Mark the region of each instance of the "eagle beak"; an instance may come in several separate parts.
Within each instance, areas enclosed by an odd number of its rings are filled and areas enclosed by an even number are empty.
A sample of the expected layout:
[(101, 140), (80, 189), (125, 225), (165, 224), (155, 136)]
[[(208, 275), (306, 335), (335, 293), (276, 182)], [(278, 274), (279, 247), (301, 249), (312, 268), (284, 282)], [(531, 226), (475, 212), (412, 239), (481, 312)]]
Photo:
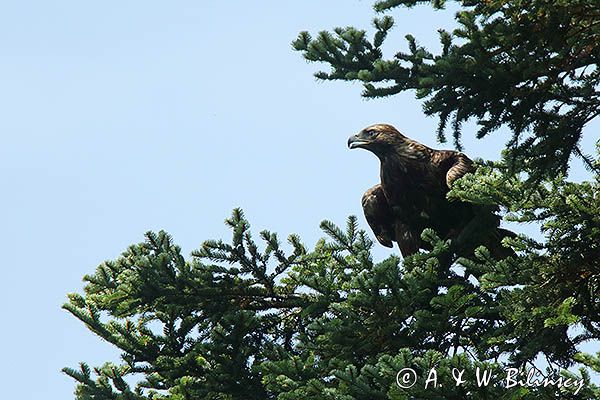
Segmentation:
[(351, 149), (357, 148), (364, 147), (368, 142), (359, 138), (358, 135), (352, 135), (348, 140), (348, 147)]

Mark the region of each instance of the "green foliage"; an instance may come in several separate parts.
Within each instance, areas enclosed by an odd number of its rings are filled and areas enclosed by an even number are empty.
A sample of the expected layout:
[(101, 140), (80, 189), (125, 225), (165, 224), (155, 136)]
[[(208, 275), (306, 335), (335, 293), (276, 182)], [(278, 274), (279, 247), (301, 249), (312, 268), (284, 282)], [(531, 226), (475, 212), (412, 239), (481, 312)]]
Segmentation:
[[(363, 97), (383, 97), (414, 89), (418, 98), (424, 98), (424, 113), (439, 116), (438, 138), (444, 141), (446, 126), (450, 123), (456, 146), (460, 147), (461, 128), (464, 122), (474, 118), (479, 125), (478, 137), (483, 137), (503, 126), (509, 127), (514, 134), (507, 146), (506, 161), (512, 171), (527, 171), (533, 180), (566, 173), (571, 155), (579, 156), (590, 170), (600, 171), (592, 157), (585, 154), (579, 145), (585, 125), (600, 114), (600, 69), (600, 3), (592, 0), (464, 0), (459, 2), (462, 7), (455, 17), (458, 25), (453, 32), (439, 30), (442, 52), (435, 55), (419, 45), (413, 36), (406, 35), (408, 51), (399, 51), (390, 58), (383, 57), (382, 46), (394, 23), (391, 15), (374, 19), (375, 35), (369, 40), (365, 31), (351, 27), (334, 29), (332, 33), (323, 30), (315, 38), (303, 31), (292, 44), (307, 60), (328, 63), (332, 70), (315, 73), (318, 78), (328, 80), (362, 81), (364, 88)], [(400, 6), (411, 6), (421, 3), (429, 3), (435, 8), (444, 8), (445, 1), (392, 0), (375, 2), (375, 11), (386, 12)]]
[[(508, 299), (503, 307), (515, 327), (504, 340), (517, 343), (512, 354), (513, 359), (529, 358), (543, 347), (551, 350), (564, 365), (570, 363), (575, 352), (575, 346), (586, 341), (600, 338), (600, 203), (598, 199), (599, 181), (576, 183), (565, 181), (561, 176), (532, 188), (508, 173), (505, 166), (484, 166), (457, 182), (450, 194), (451, 197), (488, 204), (492, 203), (501, 205), (509, 212), (506, 219), (522, 223), (540, 222), (545, 241), (541, 243), (523, 236), (508, 241), (520, 253), (515, 260), (492, 261), (484, 265), (467, 260), (467, 264), (481, 271), (487, 271), (481, 277), (482, 287), (500, 293), (507, 288), (514, 288), (509, 292), (504, 292)], [(568, 328), (577, 325), (580, 329), (578, 335), (568, 335)], [(573, 345), (563, 347), (564, 342)]]
[[(147, 233), (145, 242), (130, 247), (116, 260), (102, 263), (93, 275), (86, 276), (85, 295), (71, 294), (64, 308), (86, 324), (88, 328), (123, 351), (121, 365), (107, 364), (93, 371), (84, 363), (78, 370), (67, 368), (63, 371), (78, 381), (77, 399), (297, 399), (301, 398), (362, 399), (455, 398), (554, 398), (558, 388), (503, 387), (502, 367), (523, 367), (542, 352), (553, 364), (571, 365), (576, 343), (597, 336), (598, 302), (580, 283), (556, 279), (542, 281), (555, 255), (530, 250), (497, 264), (482, 247), (474, 260), (447, 258), (449, 245), (427, 230), (422, 236), (433, 244), (433, 251), (413, 255), (402, 262), (394, 256), (375, 264), (370, 254), (372, 242), (351, 216), (344, 231), (326, 220), (320, 225), (329, 238), (321, 240), (309, 252), (295, 235), (288, 237), (288, 251), (284, 250), (275, 234), (265, 231), (260, 233), (262, 245), (255, 242), (241, 211), (237, 209), (227, 221), (233, 233), (231, 242), (207, 241), (186, 262), (166, 232)], [(419, 378), (415, 386), (403, 390), (396, 382), (396, 374), (404, 368), (414, 368)], [(572, 398), (591, 399), (599, 394), (584, 368), (576, 377), (586, 381), (586, 388)], [(478, 387), (475, 379), (476, 367), (493, 370), (497, 380), (494, 385)], [(567, 328), (585, 321), (589, 326), (576, 338), (568, 338)], [(465, 369), (466, 383), (457, 386), (452, 379), (452, 368)], [(584, 365), (597, 369), (597, 359), (581, 353), (576, 359)], [(436, 369), (439, 387), (423, 386), (432, 367)], [(558, 238), (560, 230), (549, 230), (549, 243)], [(586, 210), (586, 203), (572, 203), (571, 210)], [(139, 378), (133, 389), (128, 376)], [(552, 220), (553, 226), (562, 223), (562, 217)], [(590, 279), (598, 280), (597, 270)]]

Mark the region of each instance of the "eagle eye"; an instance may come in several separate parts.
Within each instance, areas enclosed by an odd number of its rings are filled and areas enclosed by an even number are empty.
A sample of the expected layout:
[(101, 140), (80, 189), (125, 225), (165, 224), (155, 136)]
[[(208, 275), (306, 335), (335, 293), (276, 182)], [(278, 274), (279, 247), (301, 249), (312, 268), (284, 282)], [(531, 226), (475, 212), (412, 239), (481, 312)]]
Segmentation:
[(377, 132), (373, 129), (369, 129), (365, 131), (364, 132), (364, 136), (369, 137), (369, 138), (375, 136)]

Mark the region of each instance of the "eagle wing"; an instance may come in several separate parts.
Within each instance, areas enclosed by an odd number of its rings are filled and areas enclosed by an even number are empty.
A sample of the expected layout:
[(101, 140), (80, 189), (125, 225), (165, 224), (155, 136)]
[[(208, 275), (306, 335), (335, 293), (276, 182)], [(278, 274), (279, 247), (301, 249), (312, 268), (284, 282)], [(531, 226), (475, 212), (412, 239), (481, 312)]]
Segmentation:
[(448, 150), (438, 150), (433, 152), (431, 159), (432, 163), (438, 166), (443, 171), (445, 171), (445, 181), (447, 188), (451, 188), (453, 182), (470, 172), (474, 172), (473, 162), (467, 156), (460, 152)]
[[(499, 227), (501, 217), (496, 214), (500, 208), (495, 205), (481, 205), (462, 203), (447, 203), (453, 212), (449, 213), (459, 217), (459, 221), (453, 221), (453, 228), (450, 233), (459, 248), (458, 252), (465, 254), (472, 253), (478, 245), (485, 245), (495, 259), (502, 259), (515, 254), (512, 249), (504, 247), (501, 242), (504, 237), (512, 237), (517, 236), (512, 231)], [(432, 161), (440, 167), (441, 171), (445, 173), (446, 186), (450, 188), (454, 181), (475, 170), (472, 160), (462, 153), (454, 151), (436, 151)]]
[(378, 184), (365, 192), (362, 198), (362, 206), (365, 217), (368, 223), (375, 235), (379, 243), (387, 247), (393, 247), (392, 241), (395, 239), (394, 224), (394, 216), (383, 191), (382, 187)]
[(379, 243), (387, 247), (393, 247), (393, 241), (397, 242), (403, 258), (417, 252), (420, 246), (419, 236), (414, 233), (407, 225), (398, 220), (389, 204), (382, 187), (379, 183), (365, 192), (362, 199), (362, 203), (364, 214), (369, 225), (373, 231)]

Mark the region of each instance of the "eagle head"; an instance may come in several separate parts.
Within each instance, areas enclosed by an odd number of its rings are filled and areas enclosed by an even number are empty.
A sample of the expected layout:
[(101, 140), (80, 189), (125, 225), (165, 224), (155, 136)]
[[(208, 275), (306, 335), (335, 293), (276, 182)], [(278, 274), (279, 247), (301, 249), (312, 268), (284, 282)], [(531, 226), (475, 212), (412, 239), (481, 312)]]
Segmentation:
[(387, 153), (393, 151), (403, 148), (406, 143), (407, 138), (403, 135), (394, 127), (388, 124), (375, 124), (365, 128), (358, 133), (352, 136), (348, 140), (348, 146), (350, 149), (359, 148), (363, 148), (368, 150), (379, 156), (383, 156)]

